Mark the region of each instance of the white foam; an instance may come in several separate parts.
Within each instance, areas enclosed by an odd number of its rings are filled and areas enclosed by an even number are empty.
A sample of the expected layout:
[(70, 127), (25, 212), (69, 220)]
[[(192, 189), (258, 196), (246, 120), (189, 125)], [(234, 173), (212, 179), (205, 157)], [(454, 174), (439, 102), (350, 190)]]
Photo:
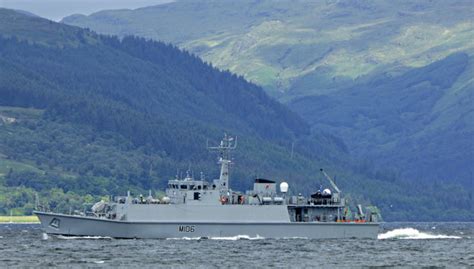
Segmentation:
[(166, 240), (199, 240), (204, 239), (206, 238), (198, 237), (182, 237), (180, 238), (166, 238)]
[(57, 237), (58, 239), (71, 240), (91, 240), (112, 239), (112, 237), (100, 236), (68, 236), (58, 235)]
[(42, 240), (48, 240), (48, 238), (49, 238), (47, 233), (42, 233)]
[(378, 239), (461, 239), (462, 237), (457, 236), (453, 236), (438, 234), (439, 235), (422, 232), (418, 230), (413, 228), (402, 228), (400, 229), (395, 229), (378, 235)]
[(215, 240), (228, 240), (232, 241), (239, 240), (258, 240), (265, 239), (265, 238), (258, 235), (255, 236), (257, 237), (251, 237), (247, 235), (236, 235), (238, 236), (222, 237), (211, 237), (208, 239)]
[(247, 235), (236, 235), (238, 236), (220, 237), (191, 237), (171, 238), (167, 238), (167, 240), (200, 240), (204, 239), (215, 240), (227, 240), (231, 241), (242, 240), (258, 240), (265, 239), (265, 238), (258, 235), (255, 237), (251, 237)]
[(96, 261), (92, 261), (96, 264), (102, 264), (106, 262), (102, 260), (98, 260)]
[(310, 238), (306, 237), (283, 237), (280, 239), (287, 240), (307, 240)]

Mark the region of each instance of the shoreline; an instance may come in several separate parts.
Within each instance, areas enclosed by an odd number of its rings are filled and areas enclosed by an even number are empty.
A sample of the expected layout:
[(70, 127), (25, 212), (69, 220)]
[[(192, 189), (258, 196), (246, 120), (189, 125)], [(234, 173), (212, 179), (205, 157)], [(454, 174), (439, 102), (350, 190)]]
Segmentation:
[(0, 216), (0, 224), (38, 224), (40, 223), (38, 217), (34, 215), (30, 215), (32, 216)]

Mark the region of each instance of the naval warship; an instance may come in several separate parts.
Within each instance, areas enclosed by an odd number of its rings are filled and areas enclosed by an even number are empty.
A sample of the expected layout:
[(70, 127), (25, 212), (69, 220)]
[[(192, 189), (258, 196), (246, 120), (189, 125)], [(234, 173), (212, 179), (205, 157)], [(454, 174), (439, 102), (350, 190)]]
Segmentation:
[(328, 181), (330, 187), (315, 192), (307, 197), (300, 194), (292, 194), (288, 183), (261, 178), (255, 179), (252, 190), (244, 192), (232, 190), (229, 186), (229, 171), (231, 163), (230, 152), (236, 148), (238, 140), (226, 135), (218, 146), (208, 148), (219, 152), (220, 177), (209, 183), (203, 176), (196, 180), (189, 172), (186, 177), (169, 180), (164, 196), (159, 199), (152, 197), (151, 191), (147, 197), (132, 197), (129, 191), (126, 196), (116, 197), (107, 202), (102, 201), (95, 204), (87, 211), (64, 214), (42, 211), (33, 212), (39, 217), (43, 231), (48, 234), (70, 236), (98, 236), (118, 238), (203, 238), (245, 236), (251, 238), (371, 238), (376, 239), (379, 229), (379, 214), (371, 207), (362, 208), (359, 204), (354, 214), (349, 210), (346, 201), (342, 196), (340, 190), (324, 170), (320, 171)]

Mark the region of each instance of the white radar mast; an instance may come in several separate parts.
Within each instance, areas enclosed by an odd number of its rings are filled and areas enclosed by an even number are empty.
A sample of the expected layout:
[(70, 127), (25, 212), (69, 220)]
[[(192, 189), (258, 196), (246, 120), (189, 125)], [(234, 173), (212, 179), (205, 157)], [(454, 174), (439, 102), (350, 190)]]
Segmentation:
[(223, 138), (218, 146), (207, 146), (208, 149), (212, 151), (219, 151), (219, 160), (218, 162), (221, 166), (220, 175), (219, 180), (220, 184), (219, 188), (223, 191), (227, 191), (229, 188), (229, 167), (231, 163), (230, 155), (230, 151), (235, 150), (237, 146), (237, 138), (230, 137), (225, 133)]

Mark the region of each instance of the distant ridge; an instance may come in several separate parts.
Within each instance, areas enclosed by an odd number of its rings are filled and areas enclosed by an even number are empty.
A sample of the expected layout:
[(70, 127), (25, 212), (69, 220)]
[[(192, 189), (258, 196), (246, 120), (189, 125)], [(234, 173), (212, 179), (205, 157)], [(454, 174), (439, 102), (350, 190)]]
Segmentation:
[(473, 99), (474, 85), (474, 26), (472, 19), (474, 4), (471, 0), (449, 1), (371, 1), (359, 0), (337, 1), (181, 1), (157, 7), (149, 7), (133, 11), (105, 11), (79, 18), (64, 18), (63, 23), (90, 28), (102, 33), (121, 35), (132, 34), (173, 43), (198, 55), (218, 67), (230, 70), (261, 86), (270, 94), (287, 104), (309, 123), (312, 131), (324, 131), (337, 136), (354, 158), (366, 164), (366, 171), (373, 175), (380, 169), (389, 169), (390, 173), (408, 182), (419, 181), (429, 184), (433, 182), (461, 184), (474, 195), (473, 177), (474, 147), (472, 140), (474, 129)]
[[(164, 43), (131, 36), (120, 38), (96, 34), (91, 31), (21, 14), (0, 8), (0, 116), (16, 120), (0, 126), (0, 211), (13, 210), (16, 215), (32, 212), (37, 191), (42, 200), (57, 211), (69, 211), (69, 204), (81, 210), (83, 203), (89, 203), (131, 190), (135, 194), (160, 189), (166, 184), (166, 180), (191, 169), (197, 174), (202, 170), (210, 180), (215, 176), (215, 156), (205, 150), (206, 139), (216, 140), (225, 132), (239, 137), (239, 147), (234, 156), (235, 164), (232, 170), (232, 189), (244, 189), (257, 177), (288, 181), (292, 192), (311, 192), (321, 185), (320, 168), (337, 177), (338, 184), (344, 192), (350, 193), (352, 206), (361, 201), (378, 205), (386, 220), (473, 219), (468, 192), (455, 185), (404, 181), (394, 173), (381, 169), (373, 172), (364, 163), (351, 159), (344, 141), (325, 129), (310, 129), (307, 123), (297, 114), (268, 96), (260, 87), (231, 72), (219, 70), (190, 53)], [(451, 194), (451, 189), (459, 190), (455, 198)], [(406, 189), (418, 190), (414, 194)]]
[(41, 17), (31, 12), (23, 10), (17, 9), (13, 9), (15, 12), (26, 15), (33, 17)]

